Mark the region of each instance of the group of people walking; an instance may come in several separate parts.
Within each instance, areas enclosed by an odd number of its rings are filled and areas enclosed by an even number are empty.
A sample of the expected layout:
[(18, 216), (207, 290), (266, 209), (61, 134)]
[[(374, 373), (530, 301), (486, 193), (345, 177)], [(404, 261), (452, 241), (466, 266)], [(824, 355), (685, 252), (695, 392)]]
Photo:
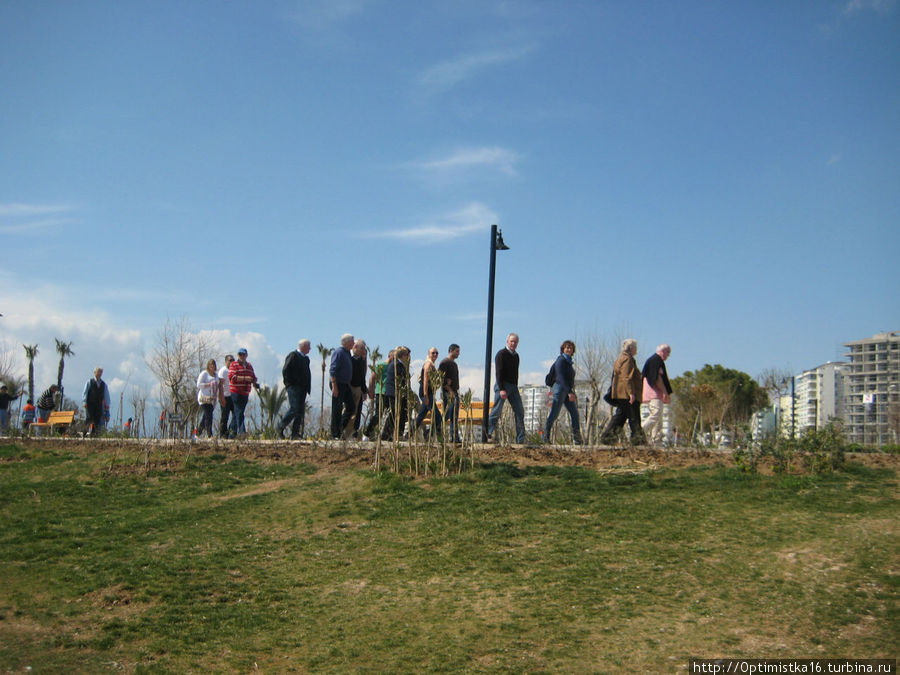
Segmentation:
[[(647, 441), (657, 445), (662, 439), (662, 405), (669, 402), (672, 391), (668, 378), (665, 363), (671, 352), (671, 346), (662, 343), (639, 371), (635, 359), (638, 346), (636, 340), (630, 338), (623, 341), (622, 350), (615, 362), (609, 391), (605, 400), (614, 407), (614, 412), (601, 433), (600, 441), (603, 445), (616, 443), (619, 430), (628, 422), (631, 433), (631, 442), (638, 445)], [(552, 429), (563, 407), (569, 412), (573, 441), (576, 445), (582, 443), (576, 388), (576, 372), (574, 364), (576, 346), (573, 340), (565, 340), (560, 346), (560, 352), (545, 380), (545, 384), (550, 387), (550, 410), (545, 423), (542, 436), (544, 443), (550, 443)], [(488, 421), (488, 438), (492, 438), (506, 400), (510, 402), (514, 415), (517, 443), (525, 443), (524, 407), (518, 388), (519, 357), (517, 351), (519, 336), (513, 332), (507, 336), (506, 347), (497, 352), (495, 359), (494, 405)], [(642, 429), (640, 409), (642, 402), (647, 402), (650, 413)]]
[[(408, 407), (410, 349), (403, 345), (390, 350), (385, 361), (374, 364), (367, 381), (367, 361), (368, 349), (364, 340), (354, 338), (351, 333), (341, 336), (341, 346), (332, 353), (329, 372), (332, 397), (330, 434), (333, 439), (358, 438), (375, 438), (378, 433), (384, 439), (401, 438), (405, 431)], [(420, 373), (418, 394), (419, 406), (414, 424), (416, 430), (423, 425), (429, 413), (433, 412), (430, 433), (447, 433), (449, 438), (459, 442), (459, 371), (456, 362), (460, 354), (460, 346), (454, 343), (449, 346), (447, 357), (438, 363), (438, 348), (430, 348)], [(361, 433), (362, 407), (366, 400), (370, 401), (370, 421)], [(437, 394), (441, 394), (442, 406), (438, 415)]]
[[(330, 436), (335, 439), (402, 438), (405, 432), (409, 395), (410, 348), (403, 346), (390, 350), (385, 361), (374, 364), (369, 374), (367, 344), (349, 333), (341, 336), (340, 346), (333, 350), (328, 371), (331, 394)], [(601, 433), (600, 443), (615, 443), (620, 429), (629, 424), (632, 443), (660, 443), (662, 436), (662, 405), (669, 402), (672, 390), (665, 366), (672, 347), (662, 343), (639, 370), (636, 364), (637, 340), (625, 339), (614, 365), (611, 383), (605, 399), (615, 410)], [(221, 410), (219, 436), (232, 438), (245, 432), (244, 416), (251, 389), (259, 386), (245, 347), (238, 349), (237, 358), (226, 354), (224, 366), (218, 370), (212, 358), (197, 378), (197, 399), (203, 414), (198, 432), (213, 436), (213, 413), (216, 402)], [(450, 344), (445, 358), (438, 363), (439, 350), (430, 347), (418, 378), (418, 409), (411, 432), (415, 432), (433, 412), (430, 433), (445, 433), (447, 438), (459, 443), (459, 344)], [(524, 408), (518, 385), (519, 372), (518, 333), (509, 333), (504, 347), (495, 354), (494, 404), (489, 415), (486, 440), (492, 439), (506, 403), (512, 407), (517, 443), (525, 443)], [(289, 408), (276, 429), (280, 438), (300, 439), (304, 432), (306, 400), (311, 391), (310, 340), (304, 338), (285, 359), (282, 372)], [(549, 401), (550, 409), (543, 431), (543, 441), (549, 443), (553, 426), (564, 407), (570, 416), (573, 443), (582, 444), (576, 388), (575, 342), (565, 340), (545, 382), (550, 388)], [(368, 399), (371, 411), (368, 424), (361, 430), (363, 405)], [(640, 409), (642, 401), (648, 404), (649, 416), (642, 427)], [(438, 414), (436, 403), (439, 394), (443, 403)]]
[(247, 349), (242, 347), (238, 350), (236, 359), (232, 354), (227, 354), (224, 359), (224, 365), (217, 369), (216, 359), (209, 359), (204, 370), (199, 373), (196, 384), (197, 392), (197, 401), (202, 413), (198, 433), (213, 437), (213, 415), (216, 402), (220, 407), (220, 415), (219, 436), (223, 438), (233, 438), (246, 433), (245, 422), (245, 413), (251, 391), (259, 386), (253, 367), (249, 362)]

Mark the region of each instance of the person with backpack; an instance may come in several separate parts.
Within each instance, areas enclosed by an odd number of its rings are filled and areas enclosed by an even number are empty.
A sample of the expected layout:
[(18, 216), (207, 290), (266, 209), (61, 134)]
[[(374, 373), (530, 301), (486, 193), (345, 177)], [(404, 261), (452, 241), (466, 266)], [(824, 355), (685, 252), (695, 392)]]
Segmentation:
[(577, 404), (577, 396), (575, 390), (575, 372), (573, 357), (577, 347), (572, 340), (565, 340), (560, 347), (560, 353), (545, 379), (545, 384), (551, 387), (551, 409), (544, 427), (543, 436), (543, 442), (549, 444), (552, 427), (558, 416), (562, 407), (566, 407), (570, 417), (574, 444), (578, 445), (582, 444), (579, 415)]

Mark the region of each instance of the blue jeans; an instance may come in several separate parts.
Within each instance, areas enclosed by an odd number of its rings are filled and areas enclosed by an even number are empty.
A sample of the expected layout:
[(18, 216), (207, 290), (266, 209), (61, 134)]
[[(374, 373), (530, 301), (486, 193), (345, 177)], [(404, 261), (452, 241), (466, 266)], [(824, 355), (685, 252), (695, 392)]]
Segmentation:
[[(516, 443), (521, 444), (525, 442), (524, 411), (523, 403), (520, 394), (516, 385), (511, 383), (505, 382), (502, 388), (507, 394), (507, 399), (512, 406), (515, 420), (516, 436)], [(505, 401), (500, 396), (501, 387), (499, 382), (494, 385), (494, 405), (489, 417), (488, 424), (488, 436), (493, 435), (497, 423), (500, 418)]]
[(549, 443), (551, 429), (561, 410), (564, 405), (570, 416), (573, 436), (574, 442), (581, 442), (579, 414), (577, 404), (569, 399), (568, 393), (560, 382), (554, 384), (552, 391), (552, 402), (551, 409), (546, 422), (544, 430), (544, 441)]
[(291, 438), (299, 438), (305, 421), (305, 393), (299, 385), (291, 385), (286, 388), (289, 406), (289, 410), (282, 419), (280, 425), (282, 431), (289, 423), (293, 422), (291, 429)]
[(9, 409), (0, 409), (0, 433), (5, 435), (8, 431), (9, 419)]
[[(432, 398), (429, 398), (429, 402), (426, 404), (423, 397), (415, 423), (415, 428), (418, 429), (423, 423), (425, 418), (431, 410), (434, 403), (433, 395), (432, 393)], [(439, 411), (435, 408), (430, 430), (433, 435), (433, 431), (440, 431), (442, 419)]]
[(236, 393), (231, 393), (231, 397), (233, 404), (233, 410), (232, 419), (230, 425), (230, 435), (233, 437), (237, 435), (246, 433), (244, 416), (246, 407), (249, 400), (249, 395), (244, 395)]
[(443, 401), (444, 423), (449, 439), (456, 441), (459, 437), (459, 432), (458, 428), (460, 404), (458, 395), (444, 390), (443, 395)]

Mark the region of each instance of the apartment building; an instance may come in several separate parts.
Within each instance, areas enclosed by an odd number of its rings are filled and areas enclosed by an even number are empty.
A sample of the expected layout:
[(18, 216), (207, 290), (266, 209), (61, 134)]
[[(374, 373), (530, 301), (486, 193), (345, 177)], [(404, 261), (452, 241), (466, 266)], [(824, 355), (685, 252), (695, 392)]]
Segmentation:
[(848, 441), (869, 445), (879, 445), (898, 442), (898, 423), (900, 413), (900, 331), (875, 334), (870, 338), (844, 343), (848, 350), (849, 366), (846, 374), (845, 419), (844, 433)]
[(841, 362), (829, 362), (815, 368), (804, 371), (794, 379), (793, 419), (795, 435), (799, 435), (807, 429), (818, 429), (828, 424), (829, 420), (833, 418), (844, 419), (846, 377), (849, 365)]

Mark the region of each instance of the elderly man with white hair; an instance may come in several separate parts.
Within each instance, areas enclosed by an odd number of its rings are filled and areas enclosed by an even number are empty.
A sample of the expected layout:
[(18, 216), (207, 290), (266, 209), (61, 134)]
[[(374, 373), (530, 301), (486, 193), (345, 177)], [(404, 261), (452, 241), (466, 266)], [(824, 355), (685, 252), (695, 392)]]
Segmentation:
[(648, 358), (643, 367), (642, 372), (643, 381), (642, 398), (648, 407), (649, 414), (643, 425), (643, 429), (651, 445), (658, 445), (662, 440), (662, 417), (663, 405), (670, 403), (670, 396), (672, 389), (668, 377), (665, 363), (671, 352), (671, 347), (667, 344), (661, 344), (656, 348), (656, 352)]
[(343, 431), (354, 414), (354, 402), (351, 387), (352, 371), (353, 371), (351, 351), (354, 345), (354, 336), (348, 333), (341, 336), (341, 345), (332, 354), (330, 369), (330, 378), (332, 394), (331, 435), (333, 439), (341, 439)]
[(291, 423), (291, 432), (290, 439), (295, 440), (302, 437), (305, 419), (306, 397), (310, 394), (311, 382), (310, 360), (307, 356), (311, 348), (311, 340), (303, 338), (298, 343), (298, 347), (286, 356), (282, 371), (284, 384), (288, 395), (289, 409), (281, 421), (278, 431), (278, 436), (282, 438), (287, 425)]

